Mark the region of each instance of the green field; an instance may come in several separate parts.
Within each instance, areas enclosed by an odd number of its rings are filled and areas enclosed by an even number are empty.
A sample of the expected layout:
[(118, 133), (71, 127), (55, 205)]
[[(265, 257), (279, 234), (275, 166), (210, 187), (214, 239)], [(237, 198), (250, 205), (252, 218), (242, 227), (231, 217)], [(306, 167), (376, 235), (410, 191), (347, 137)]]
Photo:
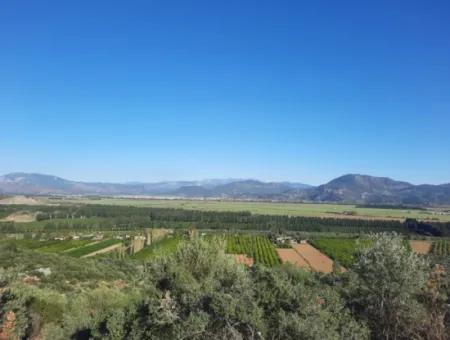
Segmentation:
[(310, 240), (310, 243), (334, 260), (338, 262), (345, 267), (349, 267), (354, 262), (356, 253), (360, 247), (368, 246), (370, 244), (370, 240), (349, 239), (339, 238), (327, 238), (329, 239), (323, 238), (318, 239)]
[(269, 239), (265, 236), (257, 236), (245, 234), (235, 235), (227, 236), (226, 241), (226, 252), (232, 254), (245, 254), (252, 258), (256, 264), (262, 264), (271, 267), (281, 263), (273, 245)]
[(13, 244), (18, 247), (21, 248), (29, 249), (34, 250), (43, 247), (49, 246), (53, 244), (58, 243), (58, 241), (54, 240), (48, 240), (42, 241), (34, 239), (11, 240), (6, 239), (2, 239), (0, 242), (5, 243)]
[(178, 236), (173, 237), (167, 237), (155, 242), (151, 245), (144, 248), (140, 251), (131, 256), (133, 259), (142, 260), (147, 260), (160, 255), (168, 254), (174, 252), (177, 248), (182, 239)]
[(58, 241), (54, 243), (37, 248), (36, 250), (40, 252), (47, 253), (60, 253), (65, 252), (72, 249), (82, 247), (88, 244), (94, 242), (91, 240), (70, 240), (66, 241)]
[(432, 253), (439, 256), (450, 256), (450, 241), (448, 240), (437, 240), (433, 245), (432, 249)]
[[(83, 198), (50, 199), (42, 198), (41, 201), (46, 204), (65, 203), (73, 203), (96, 204), (164, 208), (179, 208), (191, 210), (214, 211), (247, 211), (257, 214), (282, 215), (296, 216), (319, 217), (365, 218), (374, 219), (397, 219), (414, 218), (422, 220), (429, 220), (450, 221), (450, 215), (438, 215), (428, 210), (422, 210), (362, 208), (355, 205), (341, 204), (294, 203), (258, 202), (232, 201), (204, 200), (155, 199), (108, 198), (95, 199)], [(354, 216), (349, 216), (345, 214), (347, 212), (354, 212)]]
[(86, 255), (90, 254), (94, 252), (105, 248), (122, 242), (121, 240), (113, 239), (109, 239), (97, 243), (88, 245), (78, 248), (75, 249), (71, 251), (67, 252), (67, 254), (73, 257), (79, 258)]

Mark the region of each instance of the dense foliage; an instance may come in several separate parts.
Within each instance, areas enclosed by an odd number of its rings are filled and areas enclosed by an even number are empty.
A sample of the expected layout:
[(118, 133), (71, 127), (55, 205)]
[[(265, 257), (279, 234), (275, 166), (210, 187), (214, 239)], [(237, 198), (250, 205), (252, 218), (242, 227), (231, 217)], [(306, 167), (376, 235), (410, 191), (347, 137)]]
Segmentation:
[[(401, 238), (385, 234), (379, 234), (371, 236), (372, 246), (361, 248), (360, 255), (350, 273), (351, 277), (348, 302), (358, 319), (367, 323), (372, 331), (372, 336), (377, 339), (413, 339), (417, 338), (438, 339), (444, 339), (442, 336), (449, 325), (445, 326), (445, 316), (448, 311), (444, 304), (429, 299), (432, 294), (441, 294), (438, 287), (432, 287), (430, 279), (432, 278), (427, 260), (406, 248)], [(443, 299), (448, 299), (446, 295), (441, 295)], [(424, 300), (428, 300), (429, 304), (423, 303)]]
[(78, 259), (58, 254), (47, 254), (17, 247), (13, 242), (0, 242), (0, 334), (9, 321), (10, 338), (75, 339), (354, 339), (444, 339), (449, 328), (448, 307), (448, 287), (444, 284), (442, 271), (430, 270), (430, 265), (422, 258), (408, 251), (397, 236), (382, 234), (373, 236), (371, 244), (361, 250), (356, 259), (356, 264), (348, 273), (320, 276), (286, 265), (272, 268), (257, 265), (251, 268), (236, 264), (233, 258), (225, 253), (225, 245), (196, 238), (181, 243), (171, 255), (157, 256), (146, 262), (110, 258)]

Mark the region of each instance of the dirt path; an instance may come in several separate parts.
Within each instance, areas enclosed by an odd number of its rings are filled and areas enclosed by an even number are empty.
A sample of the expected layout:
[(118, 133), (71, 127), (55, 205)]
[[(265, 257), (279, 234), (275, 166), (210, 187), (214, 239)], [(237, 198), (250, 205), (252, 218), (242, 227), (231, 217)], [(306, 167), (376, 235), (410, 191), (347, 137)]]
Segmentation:
[(293, 247), (296, 252), (304, 259), (314, 271), (326, 273), (331, 273), (333, 269), (333, 261), (327, 256), (322, 253), (317, 249), (307, 243), (302, 244), (294, 244)]
[(309, 270), (311, 269), (309, 265), (294, 249), (290, 248), (277, 248), (276, 250), (283, 264), (284, 263), (291, 263), (299, 267), (304, 268)]

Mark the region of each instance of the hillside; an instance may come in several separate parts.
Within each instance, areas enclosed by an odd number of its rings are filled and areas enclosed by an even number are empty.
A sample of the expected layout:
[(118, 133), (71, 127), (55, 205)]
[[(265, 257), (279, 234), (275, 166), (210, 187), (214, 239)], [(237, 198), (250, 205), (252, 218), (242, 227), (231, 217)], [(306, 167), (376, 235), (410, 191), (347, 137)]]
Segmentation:
[(355, 174), (348, 174), (335, 179), (325, 184), (304, 192), (299, 195), (306, 200), (317, 202), (335, 202), (350, 203), (373, 204), (391, 204), (428, 205), (441, 205), (450, 204), (450, 184), (436, 185), (414, 185), (406, 182), (393, 180), (389, 178)]
[(97, 183), (73, 181), (50, 175), (19, 173), (12, 173), (0, 177), (0, 194), (21, 195), (97, 195), (110, 196), (119, 195), (200, 198), (212, 198), (258, 200), (291, 201), (351, 203), (360, 204), (421, 205), (450, 205), (450, 184), (434, 185), (425, 184), (417, 185), (384, 177), (378, 177), (356, 174), (348, 174), (337, 178), (325, 184), (315, 187), (300, 183), (282, 182), (265, 182), (253, 180), (220, 179), (197, 181), (180, 181), (149, 183)]

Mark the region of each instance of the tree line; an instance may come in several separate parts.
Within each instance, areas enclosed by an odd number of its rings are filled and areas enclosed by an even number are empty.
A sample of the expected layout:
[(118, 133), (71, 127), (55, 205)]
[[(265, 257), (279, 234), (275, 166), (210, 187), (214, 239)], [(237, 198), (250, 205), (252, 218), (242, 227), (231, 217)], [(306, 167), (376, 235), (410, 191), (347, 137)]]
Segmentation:
[[(403, 222), (396, 220), (374, 220), (351, 218), (334, 218), (253, 214), (247, 211), (237, 212), (225, 212), (192, 210), (168, 208), (152, 208), (125, 206), (88, 205), (69, 205), (67, 206), (27, 206), (21, 208), (37, 212), (37, 223), (21, 224), (6, 222), (0, 223), (0, 232), (24, 232), (37, 229), (51, 231), (69, 229), (92, 230), (128, 230), (153, 227), (183, 228), (193, 226), (199, 229), (246, 230), (268, 230), (278, 232), (286, 231), (335, 232), (342, 232), (359, 233), (393, 231), (401, 233), (415, 233), (436, 236), (450, 236), (450, 223), (436, 222), (423, 222), (412, 219), (408, 219)], [(19, 210), (21, 206), (13, 208)]]

